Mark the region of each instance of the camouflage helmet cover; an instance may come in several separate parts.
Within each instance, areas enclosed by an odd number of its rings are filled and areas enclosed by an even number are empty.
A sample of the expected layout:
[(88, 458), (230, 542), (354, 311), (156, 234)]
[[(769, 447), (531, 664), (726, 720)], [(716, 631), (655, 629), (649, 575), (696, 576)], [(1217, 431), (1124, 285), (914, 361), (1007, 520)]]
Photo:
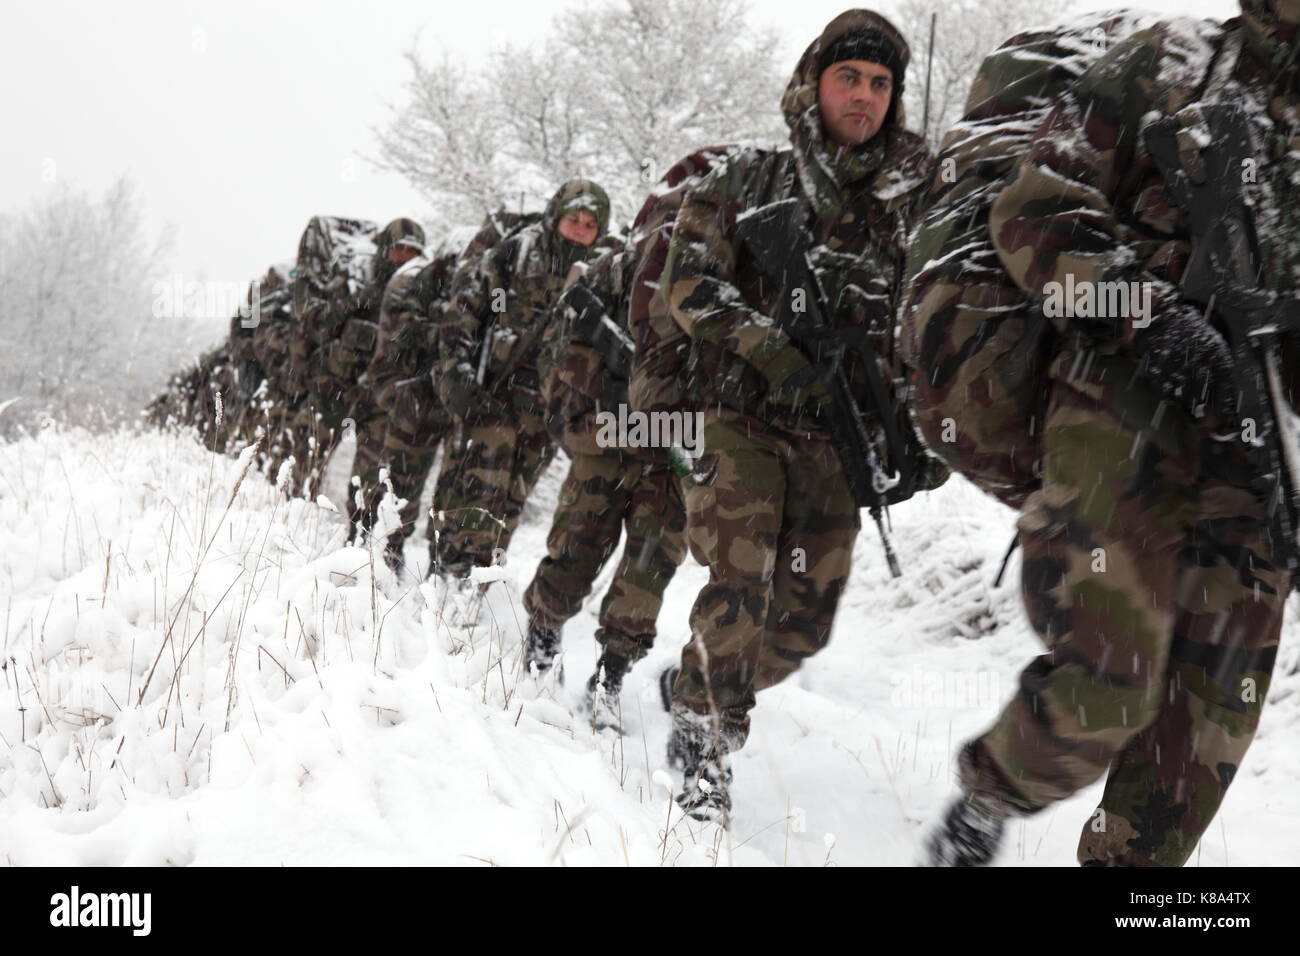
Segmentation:
[(421, 252), (425, 244), (425, 233), (421, 225), (412, 219), (403, 217), (392, 220), (380, 232), (376, 239), (377, 254), (381, 257), (387, 257), (390, 250), (398, 246), (407, 246)]

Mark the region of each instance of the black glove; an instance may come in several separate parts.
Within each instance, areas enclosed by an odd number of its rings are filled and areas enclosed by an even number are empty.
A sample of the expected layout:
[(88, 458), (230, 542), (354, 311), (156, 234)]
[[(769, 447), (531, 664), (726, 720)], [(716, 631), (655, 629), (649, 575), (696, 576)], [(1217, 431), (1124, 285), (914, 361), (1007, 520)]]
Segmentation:
[(482, 418), (507, 417), (507, 412), (504, 406), (485, 389), (471, 374), (456, 373), (449, 383), (448, 396), (448, 405), (453, 414), (464, 421), (474, 421)]
[(1237, 417), (1237, 393), (1233, 378), (1233, 361), (1231, 352), (1225, 340), (1194, 307), (1185, 306), (1156, 315), (1148, 327), (1138, 330), (1134, 338), (1134, 348), (1140, 360), (1143, 373), (1153, 380), (1163, 395), (1197, 419), (1215, 411), (1229, 422)]
[(606, 371), (603, 376), (597, 402), (599, 409), (607, 411), (616, 411), (620, 405), (628, 405), (628, 382), (613, 375)]
[(916, 469), (915, 490), (920, 491), (927, 491), (934, 490), (944, 485), (951, 475), (951, 469), (944, 461), (927, 451), (922, 451), (915, 462)]

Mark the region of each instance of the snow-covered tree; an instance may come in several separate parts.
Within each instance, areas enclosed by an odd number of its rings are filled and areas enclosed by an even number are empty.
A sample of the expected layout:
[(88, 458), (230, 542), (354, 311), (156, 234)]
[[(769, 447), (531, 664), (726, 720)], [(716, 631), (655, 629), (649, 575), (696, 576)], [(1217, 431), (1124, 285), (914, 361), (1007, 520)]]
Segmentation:
[(0, 433), (9, 434), (19, 425), (53, 414), (90, 424), (136, 413), (194, 345), (186, 342), (190, 329), (162, 324), (151, 315), (150, 280), (159, 263), (164, 241), (146, 238), (142, 205), (130, 181), (122, 178), (97, 198), (65, 185), (19, 214), (0, 215), (0, 402), (21, 398), (0, 417)]
[(393, 108), (389, 124), (377, 130), (379, 165), (403, 174), (433, 206), (441, 225), (471, 220), (500, 205), (544, 202), (560, 181), (579, 174), (595, 179), (610, 191), (618, 218), (630, 217), (657, 176), (688, 151), (718, 143), (785, 140), (779, 101), (789, 71), (775, 34), (752, 27), (747, 0), (722, 0), (704, 5), (690, 0), (616, 0), (612, 3), (568, 9), (554, 17), (549, 35), (527, 47), (503, 46), (494, 51), (480, 70), (469, 70), (443, 53), (427, 59), (415, 50), (406, 54), (411, 70), (404, 102)]
[[(895, 22), (907, 35), (912, 51), (904, 100), (911, 128), (923, 133), (932, 148), (937, 148), (945, 132), (961, 116), (971, 83), (982, 60), (1003, 41), (1018, 33), (1061, 20), (1069, 0), (1009, 0), (991, 5), (980, 0), (898, 0), (894, 7)], [(932, 14), (935, 28), (932, 64), (929, 68), (930, 107), (925, 124), (925, 97)]]

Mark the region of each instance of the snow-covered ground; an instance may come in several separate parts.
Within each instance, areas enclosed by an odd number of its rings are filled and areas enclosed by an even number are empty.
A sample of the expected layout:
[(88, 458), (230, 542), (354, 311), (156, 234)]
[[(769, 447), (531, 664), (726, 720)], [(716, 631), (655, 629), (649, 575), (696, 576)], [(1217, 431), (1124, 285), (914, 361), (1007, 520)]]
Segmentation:
[[(596, 595), (566, 629), (567, 687), (522, 675), (519, 661), (524, 617), (519, 599), (542, 552), (563, 464), (553, 465), (536, 492), (480, 625), (473, 632), (444, 623), (441, 593), (418, 580), (428, 556), (418, 535), (405, 556), (417, 573), (394, 576), (364, 550), (344, 547), (345, 523), (336, 510), (303, 500), (285, 501), (261, 475), (235, 460), (207, 453), (189, 437), (152, 432), (96, 435), (53, 428), (0, 447), (0, 596), (4, 667), (0, 679), (0, 861), (15, 864), (793, 864), (907, 864), (913, 860), (920, 830), (952, 793), (952, 756), (959, 743), (988, 724), (1038, 646), (1019, 613), (1015, 558), (1001, 588), (992, 583), (1013, 527), (1011, 514), (960, 480), (894, 510), (894, 536), (906, 576), (890, 580), (872, 527), (859, 538), (853, 575), (830, 646), (790, 682), (760, 695), (750, 743), (737, 759), (732, 831), (683, 820), (671, 803), (662, 761), (667, 725), (654, 682), (687, 640), (687, 612), (707, 573), (688, 559), (669, 589), (654, 653), (631, 674), (623, 696), (625, 737), (590, 732), (576, 707), (593, 661)], [(1300, 840), (1300, 645), (1291, 620), (1259, 737), (1193, 865), (1294, 863)], [(1076, 839), (1098, 796), (1094, 788), (1035, 818), (1016, 822), (1000, 864), (1073, 865)]]

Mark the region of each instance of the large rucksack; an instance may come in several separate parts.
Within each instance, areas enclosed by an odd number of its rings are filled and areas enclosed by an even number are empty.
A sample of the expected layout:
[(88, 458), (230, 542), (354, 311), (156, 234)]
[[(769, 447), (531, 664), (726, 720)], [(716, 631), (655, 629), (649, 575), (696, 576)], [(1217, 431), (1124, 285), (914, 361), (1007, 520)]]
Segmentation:
[(318, 215), (310, 220), (300, 240), (294, 275), (293, 313), (294, 371), (305, 375), (305, 384), (319, 404), (330, 409), (329, 418), (340, 418), (348, 402), (341, 392), (362, 373), (378, 339), (378, 329), (372, 314), (377, 301), (374, 290), (377, 226), (373, 221)]
[(1156, 21), (1148, 14), (1122, 13), (1106, 19), (1023, 33), (1006, 41), (983, 61), (973, 82), (962, 119), (945, 136), (930, 185), (919, 203), (905, 271), (900, 346), (909, 365), (917, 370), (913, 396), (916, 419), (932, 450), (980, 487), (1017, 509), (1040, 484), (1042, 404), (1054, 333), (1048, 320), (1006, 273), (989, 234), (989, 213), (993, 202), (1008, 183), (1039, 126), (1077, 77), (1093, 66), (1113, 43)]
[(688, 192), (718, 164), (736, 152), (734, 147), (707, 147), (685, 157), (670, 168), (644, 202), (635, 219), (629, 241), (636, 264), (628, 300), (628, 328), (636, 347), (629, 383), (629, 407), (640, 412), (689, 410), (694, 404), (690, 399), (690, 338), (672, 316), (661, 282), (676, 215)]
[(372, 221), (330, 216), (315, 216), (310, 220), (301, 237), (294, 272), (294, 314), (300, 316), (312, 299), (328, 299), (341, 292), (349, 291), (355, 294), (371, 282), (374, 268), (375, 242), (379, 227)]
[(292, 266), (288, 264), (273, 264), (262, 277), (251, 283), (244, 305), (230, 320), (229, 348), (236, 375), (240, 393), (245, 400), (252, 400), (269, 372), (259, 360), (253, 340), (262, 324), (286, 319), (289, 315), (292, 296)]
[(539, 212), (510, 212), (503, 208), (486, 216), (478, 231), (473, 238), (460, 253), (457, 265), (462, 269), (466, 264), (477, 263), (497, 244), (517, 234), (527, 227), (541, 221), (544, 215)]

